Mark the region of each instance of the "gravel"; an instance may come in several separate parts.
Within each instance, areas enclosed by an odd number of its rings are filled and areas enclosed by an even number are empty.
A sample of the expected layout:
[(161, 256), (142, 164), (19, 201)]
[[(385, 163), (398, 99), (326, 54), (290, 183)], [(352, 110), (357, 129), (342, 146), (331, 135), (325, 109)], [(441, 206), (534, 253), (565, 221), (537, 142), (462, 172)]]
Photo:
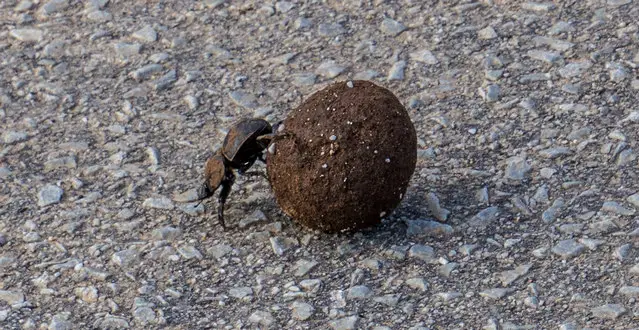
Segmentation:
[[(0, 321), (3, 329), (138, 329), (161, 328), (422, 329), (445, 328), (528, 329), (636, 328), (639, 266), (636, 239), (639, 235), (639, 182), (636, 175), (639, 114), (635, 95), (639, 87), (639, 3), (635, 0), (610, 0), (598, 2), (506, 1), (437, 1), (316, 2), (276, 1), (260, 4), (215, 0), (153, 3), (95, 0), (80, 2), (61, 0), (29, 1), (0, 1), (0, 18), (7, 23), (0, 40), (0, 272), (3, 276), (0, 294)], [(310, 94), (331, 82), (364, 78), (391, 89), (407, 108), (415, 125), (419, 143), (417, 168), (401, 205), (378, 226), (358, 233), (322, 234), (302, 228), (280, 212), (265, 178), (238, 176), (226, 205), (226, 232), (216, 224), (216, 197), (198, 204), (196, 190), (201, 183), (204, 161), (220, 146), (229, 127), (238, 118), (260, 116), (277, 123)], [(259, 161), (250, 170), (265, 171)]]

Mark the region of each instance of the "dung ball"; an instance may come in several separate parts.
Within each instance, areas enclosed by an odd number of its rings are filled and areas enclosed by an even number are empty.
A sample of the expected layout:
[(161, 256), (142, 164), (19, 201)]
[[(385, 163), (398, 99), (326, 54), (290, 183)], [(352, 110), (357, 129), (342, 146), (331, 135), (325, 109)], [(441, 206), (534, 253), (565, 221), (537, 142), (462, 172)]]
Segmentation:
[(359, 229), (376, 225), (393, 211), (403, 198), (416, 165), (417, 142), (415, 129), (405, 108), (391, 91), (367, 81), (355, 81), (335, 83), (313, 94), (287, 116), (267, 154), (267, 171), (274, 195), (281, 209), (295, 221), (310, 228), (330, 233)]

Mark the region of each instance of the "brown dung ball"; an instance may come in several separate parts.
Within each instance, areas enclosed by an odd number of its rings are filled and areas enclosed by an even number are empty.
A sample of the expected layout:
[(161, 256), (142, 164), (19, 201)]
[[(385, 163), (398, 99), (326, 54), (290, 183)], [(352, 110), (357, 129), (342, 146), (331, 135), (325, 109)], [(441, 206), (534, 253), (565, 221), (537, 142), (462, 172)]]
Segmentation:
[(402, 199), (416, 165), (417, 143), (415, 129), (405, 108), (391, 91), (367, 81), (338, 82), (314, 94), (288, 115), (267, 155), (267, 171), (274, 195), (282, 210), (297, 222), (311, 228), (327, 232), (336, 232), (363, 228), (378, 224), (384, 216), (389, 215)]

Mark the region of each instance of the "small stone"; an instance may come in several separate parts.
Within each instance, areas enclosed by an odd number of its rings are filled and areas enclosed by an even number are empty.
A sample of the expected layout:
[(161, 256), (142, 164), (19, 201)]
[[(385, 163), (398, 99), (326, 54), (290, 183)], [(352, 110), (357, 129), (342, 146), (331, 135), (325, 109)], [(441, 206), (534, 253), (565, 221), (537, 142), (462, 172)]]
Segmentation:
[(525, 179), (527, 174), (533, 168), (527, 161), (525, 157), (519, 156), (508, 159), (505, 174), (505, 178), (510, 180), (517, 181), (521, 181)]
[(478, 31), (478, 38), (483, 40), (487, 40), (494, 39), (498, 37), (498, 35), (494, 29), (490, 26), (487, 27)]
[(406, 235), (410, 237), (420, 236), (427, 237), (439, 237), (444, 236), (453, 232), (453, 228), (449, 225), (438, 223), (440, 222), (425, 220), (410, 220), (406, 221), (407, 225)]
[(632, 244), (624, 244), (615, 249), (614, 253), (614, 257), (618, 260), (623, 263), (623, 262), (627, 261), (630, 254), (632, 248)]
[(556, 35), (565, 32), (570, 32), (574, 31), (574, 28), (571, 23), (563, 21), (556, 22), (548, 31), (549, 36), (550, 35)]
[(297, 30), (305, 29), (311, 26), (311, 21), (308, 19), (304, 17), (299, 17), (294, 21), (293, 26), (294, 27), (296, 31)]
[(66, 168), (71, 169), (78, 167), (77, 166), (76, 160), (74, 156), (66, 156), (68, 157), (64, 157), (47, 160), (44, 164), (45, 171), (50, 171), (62, 168)]
[(146, 150), (147, 155), (149, 160), (152, 165), (159, 165), (160, 163), (160, 153), (158, 149), (154, 147), (147, 147)]
[(347, 290), (347, 298), (350, 299), (363, 299), (371, 297), (373, 293), (371, 289), (364, 285), (359, 285), (352, 287)]
[(437, 220), (444, 222), (447, 220), (450, 211), (441, 207), (439, 199), (435, 193), (431, 192), (426, 195), (426, 201), (430, 211)]
[(25, 300), (24, 294), (20, 291), (16, 291), (0, 290), (0, 301), (4, 301), (6, 304), (11, 305), (15, 305), (22, 304)]
[(170, 226), (166, 226), (161, 228), (153, 230), (151, 234), (151, 239), (156, 240), (166, 240), (171, 241), (176, 240), (181, 236), (182, 232), (179, 228), (177, 228)]
[(592, 67), (592, 62), (588, 61), (582, 61), (570, 63), (565, 66), (559, 70), (559, 74), (564, 78), (571, 78), (579, 76), (587, 70)]
[(357, 325), (359, 321), (360, 318), (357, 316), (348, 316), (350, 317), (346, 317), (339, 319), (331, 321), (327, 324), (334, 330), (350, 330), (357, 329)]
[(635, 160), (637, 159), (637, 155), (633, 152), (633, 150), (629, 148), (622, 151), (618, 154), (616, 164), (619, 167), (627, 165), (631, 163)]
[(70, 318), (70, 313), (58, 313), (53, 316), (47, 328), (47, 330), (70, 330), (74, 329), (73, 323), (68, 320), (69, 316)]
[(605, 304), (607, 305), (600, 306), (592, 309), (591, 312), (594, 317), (602, 319), (609, 319), (613, 320), (618, 318), (618, 317), (623, 315), (627, 312), (626, 308), (622, 305), (616, 304)]
[(631, 88), (636, 89), (634, 90), (639, 90), (639, 79), (635, 79), (631, 81)]
[(147, 79), (153, 75), (153, 74), (161, 72), (163, 70), (163, 66), (159, 64), (148, 64), (131, 72), (129, 75), (132, 78), (138, 81), (144, 80)]
[(479, 246), (476, 244), (464, 244), (459, 248), (459, 252), (466, 256), (470, 256), (474, 250), (475, 251)]
[(133, 316), (137, 322), (141, 323), (142, 324), (155, 323), (156, 321), (156, 315), (152, 308), (144, 306), (143, 307), (139, 307), (134, 310), (133, 312)]
[(527, 54), (530, 58), (551, 64), (553, 64), (558, 62), (562, 60), (562, 56), (559, 53), (539, 50), (531, 50), (527, 52)]
[(613, 201), (607, 201), (603, 203), (601, 210), (602, 211), (609, 212), (614, 214), (626, 216), (631, 216), (635, 214), (635, 210), (626, 208), (617, 202)]
[(443, 301), (448, 302), (461, 297), (464, 296), (459, 292), (452, 291), (450, 292), (441, 292), (436, 294), (436, 296), (443, 300)]
[(618, 227), (616, 223), (610, 219), (607, 218), (600, 221), (592, 223), (589, 225), (590, 231), (590, 233), (597, 234), (604, 234), (609, 233), (618, 229)]
[(258, 209), (259, 210), (256, 210), (247, 217), (241, 219), (239, 224), (238, 225), (239, 228), (245, 228), (254, 224), (268, 221), (268, 219), (264, 213), (264, 212)]
[(335, 37), (342, 34), (346, 33), (346, 30), (341, 24), (337, 23), (323, 23), (318, 26), (318, 32), (320, 36), (329, 37)]
[(489, 225), (496, 220), (499, 213), (499, 208), (495, 206), (490, 207), (486, 208), (479, 212), (468, 221), (468, 225), (475, 227), (483, 228)]
[(403, 80), (404, 78), (404, 71), (406, 67), (406, 61), (399, 61), (394, 63), (389, 72), (387, 78), (388, 81), (397, 80)]
[(186, 95), (183, 99), (188, 108), (192, 111), (197, 110), (197, 109), (199, 105), (199, 101), (197, 97), (193, 95)]
[(406, 256), (406, 251), (408, 250), (408, 246), (401, 246), (393, 245), (388, 249), (384, 251), (385, 255), (392, 259), (399, 260), (404, 260)]
[(313, 260), (299, 260), (294, 267), (295, 271), (294, 275), (298, 277), (304, 276), (308, 274), (314, 267), (318, 265), (318, 262)]
[(225, 244), (219, 244), (212, 247), (207, 250), (207, 253), (214, 257), (214, 258), (219, 259), (232, 252), (233, 250), (234, 249), (230, 246)]
[(142, 46), (141, 44), (136, 43), (130, 44), (132, 43), (121, 43), (123, 42), (114, 44), (114, 49), (117, 55), (122, 59), (126, 59), (133, 56), (137, 55), (141, 52)]
[(174, 208), (174, 206), (173, 202), (169, 198), (162, 196), (160, 197), (152, 197), (145, 199), (145, 200), (142, 205), (143, 207), (161, 209), (170, 210)]
[(69, 5), (69, 1), (67, 0), (50, 0), (41, 6), (39, 11), (40, 15), (47, 16), (63, 10), (67, 8)]
[(379, 76), (381, 74), (374, 70), (367, 70), (365, 71), (359, 72), (354, 75), (353, 78), (353, 79), (360, 80), (371, 80)]
[(95, 328), (106, 329), (128, 329), (129, 327), (129, 323), (123, 318), (110, 315), (106, 315), (103, 319), (97, 320), (94, 324)]
[(127, 249), (114, 253), (111, 258), (111, 261), (115, 264), (121, 267), (128, 267), (132, 265), (138, 261), (139, 255), (137, 251), (132, 249)]
[(540, 303), (538, 298), (534, 296), (529, 296), (524, 299), (524, 304), (529, 307), (534, 308), (538, 308)]
[(633, 0), (607, 0), (607, 5), (611, 7), (618, 7), (623, 6), (629, 4), (633, 2)]
[(169, 88), (177, 79), (177, 75), (176, 70), (170, 70), (169, 72), (157, 79), (149, 83), (154, 90), (157, 91), (161, 91)]
[(26, 0), (22, 0), (14, 7), (14, 11), (18, 12), (22, 12), (30, 10), (33, 6), (34, 5), (33, 2)]
[(299, 282), (299, 286), (307, 292), (313, 293), (317, 293), (320, 290), (322, 282), (320, 279), (306, 279), (308, 280), (303, 280)]
[(311, 305), (307, 303), (301, 302), (297, 302), (297, 301), (292, 303), (291, 307), (292, 311), (292, 318), (298, 320), (303, 321), (308, 319), (314, 314), (315, 308)]
[(185, 246), (183, 246), (177, 249), (178, 253), (184, 258), (188, 260), (191, 259), (195, 258), (199, 259), (203, 259), (203, 256), (196, 247), (189, 245)]
[(545, 210), (542, 214), (542, 221), (546, 223), (550, 223), (555, 221), (562, 210), (565, 203), (563, 199), (561, 198), (557, 198), (549, 208)]
[(63, 194), (63, 190), (59, 187), (52, 184), (50, 184), (45, 186), (39, 191), (38, 196), (38, 206), (42, 207), (54, 204), (59, 203), (61, 199)]
[(414, 258), (430, 263), (436, 262), (436, 259), (434, 250), (432, 247), (423, 245), (415, 244), (409, 250), (409, 257)]
[(253, 94), (239, 90), (229, 92), (229, 96), (233, 102), (237, 105), (248, 109), (252, 109), (257, 108), (258, 104), (257, 100)]
[(5, 133), (3, 136), (3, 142), (6, 144), (12, 144), (17, 142), (21, 142), (27, 140), (28, 136), (26, 132), (20, 131), (5, 131)]
[(84, 287), (76, 289), (76, 295), (77, 295), (84, 301), (88, 303), (93, 303), (98, 301), (98, 292), (96, 288), (92, 286), (88, 287)]
[(307, 72), (302, 73), (292, 74), (290, 77), (292, 84), (298, 87), (309, 86), (311, 86), (315, 84), (317, 77), (317, 75), (313, 73)]
[(457, 268), (459, 265), (459, 264), (454, 262), (450, 262), (443, 265), (438, 268), (438, 272), (441, 276), (446, 277), (450, 277), (451, 274), (453, 270)]
[(266, 311), (259, 310), (254, 312), (249, 316), (248, 322), (256, 324), (260, 324), (266, 327), (268, 327), (272, 325), (275, 321), (275, 319), (270, 312)]
[(411, 288), (414, 289), (422, 291), (426, 291), (428, 288), (428, 284), (424, 278), (418, 277), (420, 278), (411, 278), (406, 280), (406, 285)]
[(498, 300), (504, 297), (510, 293), (513, 292), (513, 289), (505, 288), (493, 288), (491, 289), (485, 290), (479, 293), (480, 296), (496, 300)]
[(639, 207), (639, 193), (636, 193), (632, 195), (627, 197), (626, 200), (628, 202), (637, 207)]
[(481, 97), (487, 102), (495, 102), (499, 100), (500, 92), (500, 88), (498, 85), (492, 84), (490, 85), (489, 85), (484, 88), (479, 88), (478, 90)]
[(522, 276), (526, 275), (532, 267), (532, 263), (518, 266), (513, 270), (501, 272), (499, 275), (499, 278), (503, 286), (509, 286), (515, 281)]
[(229, 295), (234, 298), (238, 299), (242, 299), (246, 297), (251, 296), (253, 295), (253, 291), (252, 288), (248, 287), (237, 287), (229, 289)]
[(611, 81), (617, 82), (621, 82), (625, 80), (629, 75), (626, 69), (625, 69), (623, 65), (622, 65), (618, 63), (610, 62), (606, 64), (606, 69), (610, 70), (609, 71), (609, 76)]
[(337, 64), (333, 61), (327, 61), (325, 62), (324, 62), (318, 66), (315, 72), (316, 73), (329, 79), (335, 78), (336, 77), (342, 73), (346, 68), (346, 67)]
[(99, 10), (95, 10), (90, 12), (87, 14), (87, 19), (94, 22), (101, 23), (107, 22), (112, 20), (112, 15), (109, 13), (105, 11)]
[(635, 286), (624, 286), (619, 289), (619, 293), (630, 298), (639, 298), (639, 287)]
[(533, 38), (533, 42), (538, 46), (548, 46), (554, 49), (562, 52), (568, 50), (574, 46), (574, 44), (570, 42), (542, 36), (538, 36)]
[(295, 5), (291, 2), (287, 1), (278, 1), (275, 6), (275, 7), (277, 11), (282, 13), (286, 13), (293, 9)]
[(422, 49), (411, 53), (410, 54), (409, 56), (411, 60), (423, 63), (427, 65), (435, 65), (439, 63), (439, 61), (433, 54), (430, 50), (426, 49)]
[(385, 18), (382, 22), (380, 26), (380, 30), (385, 34), (392, 36), (396, 36), (402, 32), (406, 30), (406, 27), (401, 23), (390, 18)]
[(374, 302), (386, 305), (391, 307), (396, 306), (399, 302), (401, 295), (399, 294), (388, 294), (372, 298)]
[(585, 247), (583, 244), (579, 243), (573, 239), (569, 239), (567, 240), (563, 240), (557, 243), (551, 250), (554, 254), (558, 255), (564, 259), (568, 259), (576, 257), (580, 255), (583, 251)]
[(278, 236), (274, 237), (271, 237), (270, 240), (271, 246), (273, 250), (276, 255), (281, 256), (289, 249), (294, 245), (296, 245), (297, 241), (293, 239)]
[(151, 42), (155, 42), (157, 39), (157, 32), (150, 26), (146, 26), (136, 31), (132, 34), (132, 37), (141, 41), (150, 43)]
[(556, 6), (554, 3), (550, 2), (537, 3), (535, 2), (526, 2), (521, 5), (522, 9), (538, 12), (543, 13), (550, 11), (556, 8)]

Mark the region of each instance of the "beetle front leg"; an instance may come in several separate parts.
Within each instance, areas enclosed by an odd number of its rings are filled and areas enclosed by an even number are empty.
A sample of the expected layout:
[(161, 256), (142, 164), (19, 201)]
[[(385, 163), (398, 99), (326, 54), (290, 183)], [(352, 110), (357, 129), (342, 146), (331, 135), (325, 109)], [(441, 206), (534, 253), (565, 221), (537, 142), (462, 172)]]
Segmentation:
[(222, 188), (220, 194), (218, 198), (218, 220), (223, 229), (226, 230), (224, 218), (224, 208), (226, 200), (231, 190), (231, 186), (233, 185), (235, 177), (231, 171), (229, 172), (221, 184)]

